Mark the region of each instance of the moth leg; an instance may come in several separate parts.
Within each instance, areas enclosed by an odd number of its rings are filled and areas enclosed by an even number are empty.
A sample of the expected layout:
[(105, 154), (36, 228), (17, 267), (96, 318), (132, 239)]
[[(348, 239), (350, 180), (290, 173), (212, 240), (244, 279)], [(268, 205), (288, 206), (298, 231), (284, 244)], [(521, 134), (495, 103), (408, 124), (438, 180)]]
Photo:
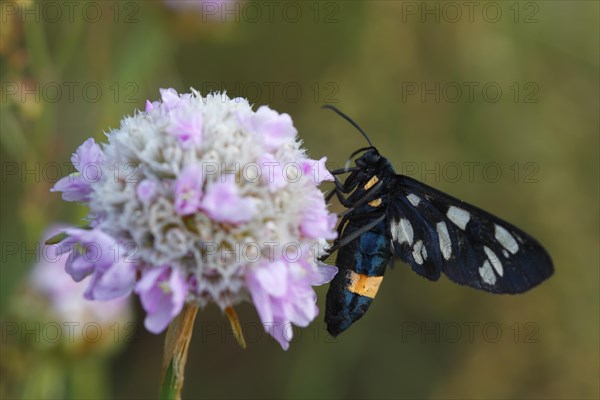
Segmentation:
[[(375, 198), (380, 192), (383, 185), (383, 181), (380, 181), (372, 187), (365, 195), (357, 200), (351, 204), (349, 208), (340, 214), (341, 218), (348, 214), (364, 205)], [(347, 207), (349, 206), (344, 205)]]
[(334, 170), (328, 171), (333, 175), (338, 175), (343, 174), (349, 172), (354, 172), (360, 170), (360, 168), (356, 167), (353, 167), (349, 168), (342, 168)]
[(335, 195), (337, 195), (337, 197), (340, 202), (341, 203), (347, 207), (345, 204), (346, 200), (341, 194), (342, 193), (348, 193), (349, 191), (344, 187), (344, 183), (342, 183), (335, 175), (334, 178), (335, 188), (325, 197), (325, 201), (327, 202)]
[(343, 184), (343, 191), (344, 193), (348, 193), (350, 192), (357, 187), (362, 177), (362, 175), (364, 175), (360, 169), (356, 169), (347, 177)]
[(333, 254), (339, 247), (337, 244), (343, 232), (344, 228), (348, 221), (348, 219), (342, 219), (338, 224), (336, 231), (337, 231), (337, 237), (333, 242), (332, 246), (328, 249), (327, 250), (326, 254), (325, 254), (319, 258), (319, 261), (323, 262)]
[[(340, 238), (347, 222), (351, 221), (355, 222), (367, 219), (379, 218), (383, 213), (376, 211), (375, 212), (371, 212), (363, 214), (345, 215), (347, 216), (342, 217), (339, 223), (337, 228), (338, 238)], [(334, 240), (334, 247), (339, 240), (339, 239)], [(342, 247), (341, 245), (337, 248)]]
[[(341, 237), (346, 224), (350, 221), (358, 221), (366, 219), (378, 218), (385, 214), (378, 211), (362, 214), (348, 215), (343, 217), (338, 224), (337, 230), (338, 238)], [(331, 247), (327, 253), (318, 260), (323, 261), (333, 254), (334, 251), (348, 244), (338, 245), (339, 239), (336, 239)]]
[[(379, 193), (383, 185), (382, 180), (374, 186), (361, 198), (354, 202), (350, 202), (342, 196), (339, 192), (335, 191), (339, 200), (344, 206), (349, 208), (340, 214), (341, 219), (337, 226), (338, 239), (342, 235), (345, 224), (350, 220), (370, 219), (376, 216), (378, 219), (385, 216), (377, 212), (371, 213), (365, 213), (356, 215), (350, 214), (350, 213), (369, 201)], [(346, 243), (340, 244), (337, 238), (328, 253), (330, 253), (321, 260), (325, 259), (337, 249), (344, 246)]]
[(357, 200), (350, 200), (351, 196), (344, 198), (340, 190), (335, 190), (328, 194), (325, 201), (329, 201), (334, 194), (336, 195), (340, 203), (347, 209), (340, 214), (341, 218), (346, 215), (370, 201), (380, 193), (380, 190), (383, 185), (383, 181), (380, 181), (374, 186), (362, 197)]
[(353, 221), (359, 221), (364, 219), (368, 219), (379, 218), (385, 212), (381, 211), (371, 211), (373, 212), (363, 213), (359, 214), (347, 215), (342, 218), (342, 221), (346, 220)]
[(326, 196), (325, 200), (327, 202), (335, 195), (336, 195), (341, 204), (348, 208), (347, 199), (342, 196), (341, 193), (348, 193), (355, 189), (358, 184), (358, 176), (359, 170), (352, 172), (352, 174), (342, 183), (334, 174), (335, 189)]
[[(369, 213), (349, 215), (344, 216), (340, 221), (337, 228), (338, 238), (342, 235), (344, 229), (347, 222), (351, 221), (355, 222), (367, 219), (379, 218), (383, 214), (382, 212), (374, 211)], [(334, 245), (340, 240), (338, 239), (334, 240)]]
[(330, 254), (341, 247), (346, 245), (354, 240), (364, 233), (368, 231), (377, 225), (385, 219), (386, 215), (384, 213), (380, 217), (366, 225), (349, 235), (341, 239), (330, 248)]

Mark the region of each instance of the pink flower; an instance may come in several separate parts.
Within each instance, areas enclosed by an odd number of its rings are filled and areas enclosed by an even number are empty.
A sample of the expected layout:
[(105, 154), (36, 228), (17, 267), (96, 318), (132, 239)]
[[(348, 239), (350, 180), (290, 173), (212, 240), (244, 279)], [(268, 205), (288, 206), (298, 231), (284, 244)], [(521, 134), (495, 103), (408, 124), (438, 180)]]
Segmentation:
[(66, 230), (68, 236), (58, 247), (57, 254), (61, 255), (70, 252), (70, 255), (65, 265), (65, 271), (77, 282), (91, 275), (84, 297), (90, 300), (108, 300), (125, 296), (131, 293), (135, 282), (136, 264), (133, 260), (128, 259), (122, 246), (110, 236), (99, 230), (89, 230), (73, 228)]
[(337, 233), (334, 229), (337, 221), (337, 215), (328, 213), (323, 197), (322, 192), (315, 192), (310, 203), (303, 214), (302, 221), (300, 227), (301, 233), (306, 237), (313, 239), (322, 238), (330, 240), (337, 238)]
[(154, 110), (154, 108), (159, 104), (156, 102), (150, 102), (150, 100), (146, 100), (145, 107), (145, 112), (150, 112)]
[(171, 111), (171, 120), (167, 132), (177, 138), (181, 144), (182, 148), (187, 149), (193, 147), (201, 147), (203, 128), (203, 121), (202, 114), (196, 110), (188, 110), (183, 108), (179, 108)]
[[(140, 297), (147, 312), (146, 325), (151, 332), (161, 332), (181, 310), (185, 302), (202, 306), (213, 302), (224, 311), (248, 299), (249, 292), (268, 331), (286, 348), (292, 335), (291, 324), (306, 326), (317, 314), (313, 285), (329, 281), (337, 271), (334, 267), (319, 266), (317, 258), (325, 253), (314, 245), (326, 246), (326, 239), (335, 238), (335, 216), (328, 213), (324, 198), (316, 184), (333, 178), (325, 167), (325, 158), (318, 160), (307, 159), (290, 116), (263, 106), (254, 111), (248, 101), (241, 98), (229, 99), (225, 93), (213, 93), (203, 96), (195, 90), (183, 95), (171, 88), (160, 89), (160, 101), (146, 101), (145, 110), (123, 119), (119, 128), (107, 133), (108, 141), (100, 147), (91, 139), (80, 146), (72, 160), (80, 173), (60, 180), (53, 190), (62, 190), (64, 199), (89, 201), (88, 221), (93, 230), (71, 229), (61, 245), (62, 254), (69, 255), (64, 267), (75, 281), (88, 280), (85, 298), (102, 300), (122, 296), (134, 290)], [(265, 255), (260, 243), (291, 243), (274, 263), (272, 252), (268, 264), (252, 257)], [(232, 244), (244, 245), (245, 259), (228, 257), (218, 249), (230, 249)], [(113, 174), (112, 166), (134, 166), (128, 172)], [(124, 248), (131, 254), (135, 249), (136, 262), (130, 262)]]
[(203, 175), (201, 166), (196, 163), (185, 168), (181, 173), (174, 186), (175, 205), (175, 211), (180, 215), (187, 215), (195, 213), (199, 208), (201, 199), (203, 195)]
[(317, 161), (309, 159), (303, 160), (300, 163), (301, 168), (303, 174), (312, 176), (315, 184), (319, 184), (324, 181), (334, 181), (334, 177), (327, 169), (325, 165), (327, 159), (328, 158), (324, 157)]
[(182, 100), (176, 90), (172, 88), (165, 89), (161, 88), (160, 90), (161, 98), (163, 107), (168, 111), (172, 110), (180, 106)]
[[(29, 279), (36, 291), (42, 293), (52, 310), (60, 320), (65, 321), (93, 322), (102, 324), (121, 321), (130, 313), (130, 304), (126, 297), (100, 303), (85, 300), (83, 297), (85, 284), (75, 282), (69, 275), (64, 272), (65, 264), (71, 256), (66, 253), (60, 253), (58, 245), (46, 245), (42, 243), (40, 247), (39, 262), (34, 266)], [(52, 226), (43, 237), (48, 238), (58, 233), (66, 227), (60, 226)]]
[(124, 258), (119, 260), (107, 269), (105, 270), (96, 269), (95, 273), (91, 276), (89, 285), (84, 293), (84, 297), (89, 300), (110, 300), (127, 296), (131, 293), (135, 285), (136, 271), (136, 265), (130, 260)]
[(261, 179), (268, 184), (271, 191), (275, 191), (283, 187), (288, 183), (284, 174), (284, 165), (279, 161), (277, 161), (273, 155), (269, 153), (264, 153), (258, 161), (261, 173)]
[(311, 285), (316, 285), (329, 282), (337, 272), (337, 268), (322, 265), (315, 271), (311, 264), (303, 262), (291, 263), (280, 260), (272, 262), (266, 262), (253, 266), (246, 275), (247, 284), (261, 320), (267, 332), (273, 336), (280, 344), (283, 349), (287, 350), (293, 335), (292, 324), (305, 328), (318, 314), (318, 309), (316, 305), (316, 295)]
[(266, 106), (261, 106), (256, 112), (249, 115), (240, 116), (240, 121), (243, 126), (250, 131), (255, 133), (259, 137), (263, 138), (264, 143), (268, 150), (274, 150), (287, 142), (293, 141), (297, 133), (296, 129), (291, 118), (288, 114), (280, 114)]
[(319, 286), (330, 282), (335, 276), (339, 271), (336, 266), (331, 266), (322, 262), (318, 262), (317, 273), (313, 275), (312, 281), (312, 285)]
[(51, 191), (55, 192), (58, 191), (62, 192), (62, 198), (66, 201), (89, 201), (89, 196), (92, 191), (92, 184), (100, 180), (102, 176), (101, 164), (104, 162), (104, 156), (100, 147), (95, 142), (93, 138), (91, 138), (82, 143), (71, 158), (72, 163), (79, 173), (70, 175), (62, 178), (55, 184)]
[(144, 323), (146, 328), (151, 332), (157, 334), (163, 331), (169, 324), (181, 311), (184, 304), (187, 291), (187, 285), (184, 278), (181, 274), (178, 269), (173, 269), (169, 267), (155, 267), (145, 271), (136, 286), (135, 291), (139, 294), (141, 301), (143, 307), (147, 313)]
[(231, 181), (213, 183), (208, 189), (201, 205), (202, 210), (212, 219), (218, 222), (225, 222), (235, 224), (243, 223), (253, 218), (256, 208), (252, 199), (241, 197), (238, 192), (236, 184)]
[(146, 204), (152, 201), (156, 194), (157, 188), (157, 184), (154, 180), (148, 179), (143, 179), (138, 185), (136, 190), (138, 197), (142, 203)]

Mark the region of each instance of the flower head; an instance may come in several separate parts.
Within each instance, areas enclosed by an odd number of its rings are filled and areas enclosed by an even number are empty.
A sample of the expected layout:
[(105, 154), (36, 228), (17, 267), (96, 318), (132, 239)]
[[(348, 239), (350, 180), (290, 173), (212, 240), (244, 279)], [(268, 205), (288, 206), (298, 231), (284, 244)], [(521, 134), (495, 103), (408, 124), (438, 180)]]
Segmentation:
[[(70, 323), (71, 328), (77, 331), (70, 334), (69, 344), (73, 338), (85, 338), (81, 331), (88, 323), (99, 324), (104, 329), (117, 323), (123, 326), (130, 318), (132, 312), (130, 300), (123, 297), (101, 303), (87, 300), (85, 294), (90, 289), (82, 282), (77, 283), (68, 275), (64, 271), (67, 265), (73, 261), (69, 253), (61, 251), (62, 246), (48, 246), (41, 244), (37, 262), (34, 266), (28, 278), (27, 293), (39, 301), (18, 308), (27, 309), (27, 317), (46, 318), (52, 321)], [(53, 226), (43, 235), (45, 239), (58, 232), (65, 227)]]
[(77, 281), (90, 276), (86, 297), (100, 300), (127, 295), (133, 291), (138, 294), (147, 313), (146, 328), (153, 332), (161, 332), (181, 310), (185, 301), (202, 307), (211, 301), (224, 310), (242, 301), (252, 300), (267, 330), (286, 348), (291, 337), (291, 324), (306, 326), (318, 313), (312, 286), (330, 280), (336, 269), (316, 263), (325, 240), (335, 238), (335, 216), (328, 213), (323, 195), (316, 186), (321, 182), (332, 178), (324, 167), (325, 159), (310, 160), (300, 146), (291, 117), (263, 106), (256, 111), (243, 99), (230, 99), (224, 94), (213, 94), (203, 97), (196, 92), (180, 95), (173, 89), (161, 89), (161, 101), (147, 102), (144, 111), (123, 120), (119, 128), (108, 133), (108, 142), (90, 158), (101, 160), (98, 180), (89, 183), (85, 197), (90, 207), (89, 221), (93, 229), (70, 229), (60, 248), (72, 255), (66, 271)]

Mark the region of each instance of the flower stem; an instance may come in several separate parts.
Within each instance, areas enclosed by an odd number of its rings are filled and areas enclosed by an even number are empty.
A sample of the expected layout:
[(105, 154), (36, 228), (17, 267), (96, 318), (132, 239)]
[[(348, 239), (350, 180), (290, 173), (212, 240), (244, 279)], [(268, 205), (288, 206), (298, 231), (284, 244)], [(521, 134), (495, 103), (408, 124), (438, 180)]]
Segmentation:
[(198, 307), (186, 303), (182, 311), (170, 324), (166, 334), (162, 367), (161, 378), (160, 399), (181, 399), (181, 392), (183, 387), (185, 367), (188, 351)]
[(241, 325), (238, 317), (236, 312), (233, 307), (230, 306), (225, 309), (226, 314), (229, 319), (234, 336), (238, 344), (244, 349), (246, 348), (246, 345)]

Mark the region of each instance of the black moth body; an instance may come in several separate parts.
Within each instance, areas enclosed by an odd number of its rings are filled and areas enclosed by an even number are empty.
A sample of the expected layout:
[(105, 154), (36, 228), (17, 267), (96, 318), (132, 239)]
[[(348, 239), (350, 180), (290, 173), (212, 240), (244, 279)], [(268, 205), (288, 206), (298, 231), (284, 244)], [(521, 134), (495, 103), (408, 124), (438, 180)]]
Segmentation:
[[(390, 162), (372, 145), (355, 152), (351, 157), (362, 152), (355, 162), (356, 166), (333, 171), (336, 187), (328, 196), (328, 201), (334, 194), (347, 209), (342, 215), (338, 227), (338, 237), (323, 260), (337, 250), (337, 265), (339, 271), (332, 281), (327, 294), (325, 320), (329, 334), (336, 336), (345, 330), (365, 313), (379, 289), (387, 265), (396, 257), (410, 265), (414, 271), (432, 281), (438, 280), (442, 272), (454, 282), (489, 292), (514, 294), (527, 291), (552, 275), (553, 265), (550, 256), (536, 240), (516, 227), (487, 212), (404, 175), (396, 174)], [(351, 123), (369, 140), (362, 130), (348, 117), (333, 107), (326, 105)], [(343, 174), (349, 174), (343, 183), (336, 177)]]

